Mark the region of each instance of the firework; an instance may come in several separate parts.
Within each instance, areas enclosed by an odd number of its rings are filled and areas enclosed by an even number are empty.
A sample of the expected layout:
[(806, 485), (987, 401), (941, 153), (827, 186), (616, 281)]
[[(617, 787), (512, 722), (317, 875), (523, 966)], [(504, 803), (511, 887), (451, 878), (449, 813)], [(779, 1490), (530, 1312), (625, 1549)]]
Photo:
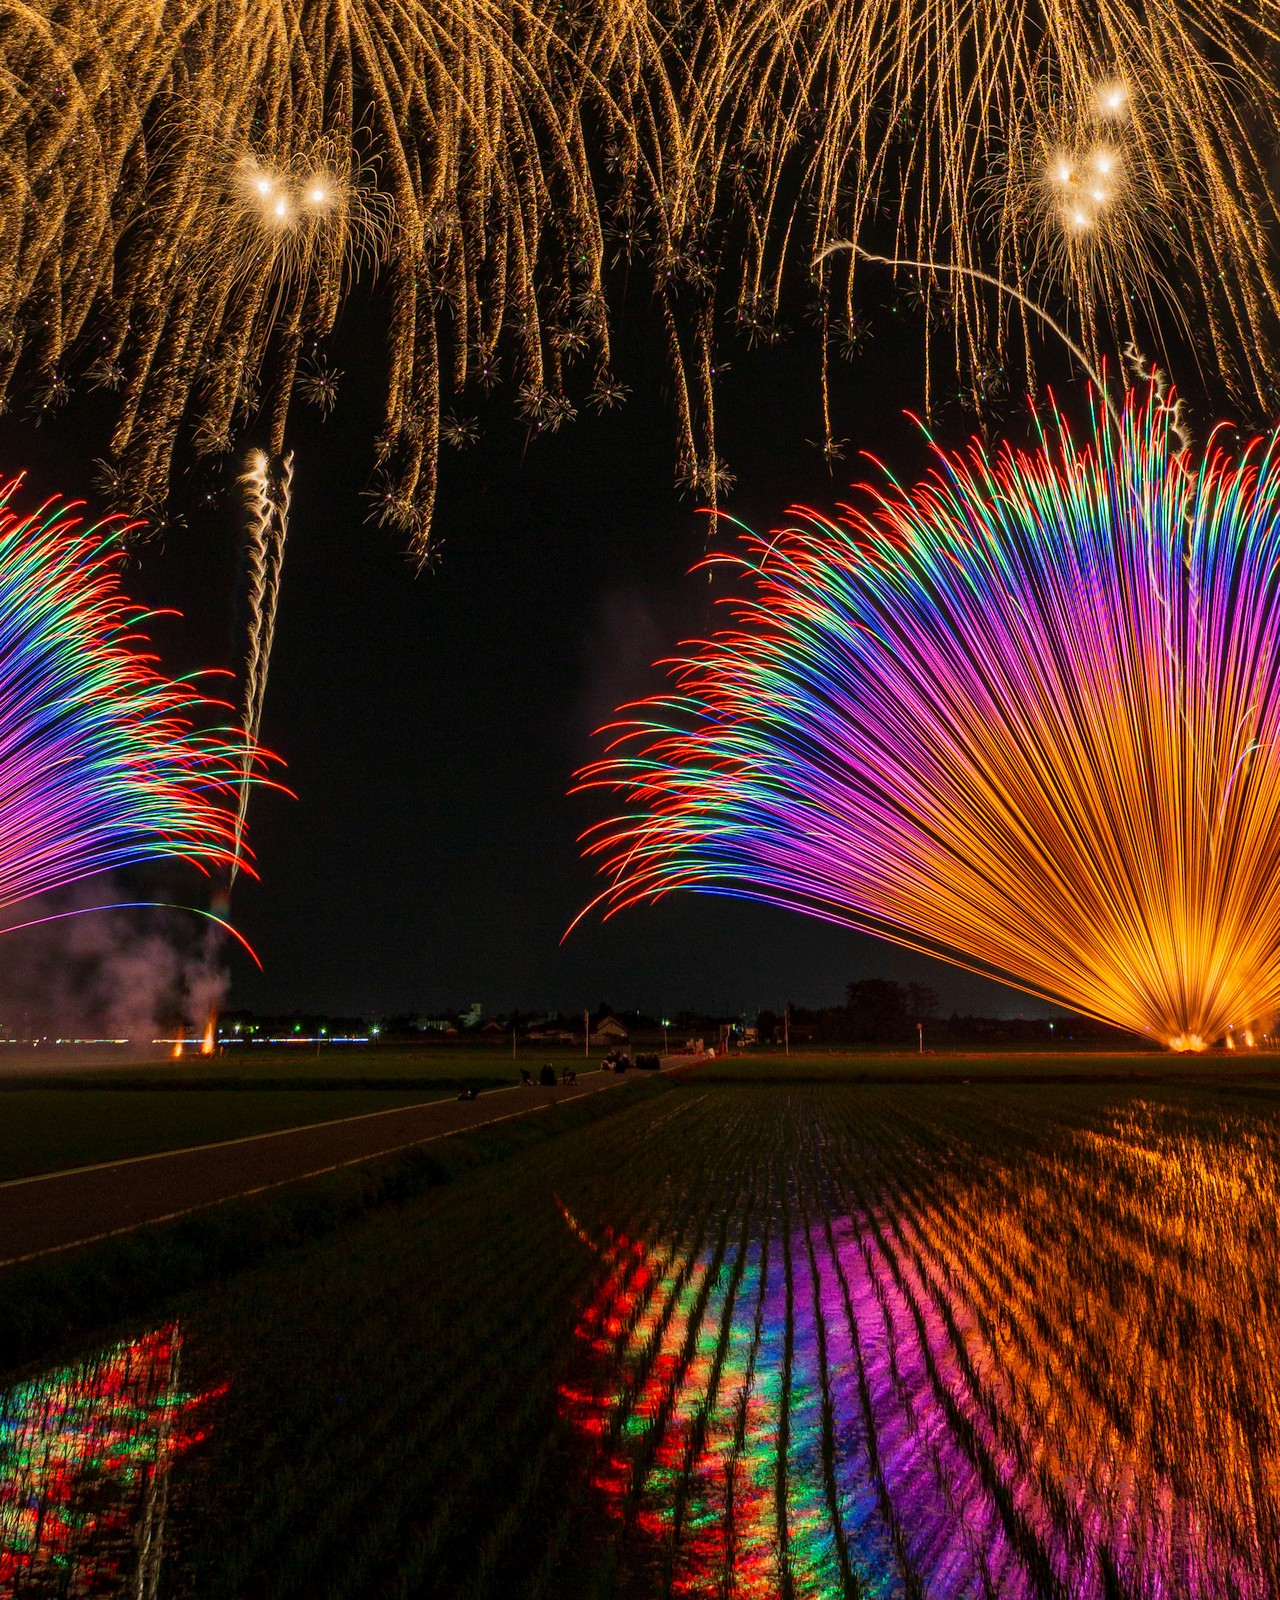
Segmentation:
[[(837, 238), (954, 269), (922, 284), (925, 310), (946, 310), (960, 376), (976, 391), (975, 373), (1014, 348), (1034, 369), (1039, 348), (1030, 323), (975, 270), (984, 268), (1034, 301), (1064, 298), (1094, 361), (1131, 338), (1160, 350), (1164, 334), (1192, 335), (1235, 397), (1270, 410), (1277, 372), (1270, 334), (1280, 303), (1270, 239), (1278, 213), (1266, 169), (1277, 94), (1268, 54), (1280, 20), (1274, 0), (1252, 13), (1183, 0), (1153, 10), (1124, 1), (1101, 8), (1064, 0), (872, 0), (856, 7), (831, 0), (740, 0), (726, 7), (682, 7), (675, 27), (657, 5), (619, 7), (600, 28), (616, 30), (629, 71), (607, 214), (626, 255), (648, 253), (659, 282), (680, 282), (690, 328), (665, 317), (674, 360), (695, 369), (696, 383), (675, 386), (690, 480), (714, 480), (712, 331), (725, 315), (751, 342), (776, 340), (796, 265), (811, 262), (823, 345), (823, 453), (833, 443), (825, 358), (857, 324), (856, 258), (824, 254)], [(926, 348), (930, 384), (944, 343), (935, 331)]]
[(292, 489), (293, 456), (286, 456), (277, 474), (263, 451), (251, 452), (241, 482), (247, 498), (246, 563), (248, 586), (248, 634), (240, 712), (242, 750), (235, 827), (235, 846), (230, 863), (228, 891), (238, 872), (250, 793), (257, 771), (260, 729), (275, 631)]
[[(1124, 1), (1098, 8), (1064, 0), (1016, 0), (1014, 5), (935, 0), (905, 6), (876, 0), (840, 16), (814, 46), (821, 82), (838, 84), (838, 114), (825, 122), (811, 167), (818, 192), (814, 241), (819, 251), (838, 226), (863, 244), (890, 225), (894, 255), (933, 258), (955, 267), (986, 268), (1036, 300), (1063, 296), (1095, 360), (1129, 339), (1187, 338), (1204, 345), (1234, 397), (1271, 413), (1277, 370), (1268, 339), (1280, 302), (1269, 239), (1277, 215), (1266, 146), (1275, 88), (1268, 62), (1280, 12), (1267, 2), (1247, 25), (1238, 12), (1182, 0), (1156, 11)], [(954, 342), (962, 373), (1009, 346), (1011, 307), (984, 293), (976, 275), (925, 284), (927, 297), (954, 309)], [(1016, 341), (1032, 367), (1036, 352), (1024, 319)], [(786, 6), (816, 22), (817, 6)]]
[(529, 5), (288, 5), (207, 0), (179, 15), (137, 5), (106, 9), (89, 1), (64, 10), (6, 11), (6, 77), (0, 88), (0, 213), (8, 245), (0, 287), (0, 392), (24, 372), (44, 407), (60, 402), (80, 351), (90, 349), (89, 378), (121, 395), (113, 448), (132, 511), (162, 502), (183, 428), (199, 454), (227, 452), (250, 423), (279, 458), (294, 390), (331, 405), (332, 382), (317, 384), (314, 345), (333, 329), (349, 283), (363, 270), (383, 270), (389, 347), (383, 439), (401, 529), (424, 552), (435, 486), (440, 386), (494, 371), (504, 331), (516, 380), (559, 394), (564, 365), (590, 347), (593, 369), (607, 377), (608, 345), (598, 308), (601, 231), (583, 140), (583, 93), (589, 74), (557, 12)]
[[(988, 269), (1036, 299), (1063, 291), (1092, 353), (1168, 318), (1203, 331), (1213, 366), (1239, 396), (1269, 398), (1277, 372), (1268, 331), (1280, 302), (1268, 231), (1277, 221), (1264, 148), (1280, 108), (1267, 51), (1280, 33), (1278, 0), (1244, 11), (1179, 0), (1153, 10), (1124, 0), (1101, 9), (1071, 0), (867, 0), (732, 0), (720, 6), (610, 0), (576, 9), (540, 0), (465, 5), (201, 0), (185, 9), (43, 1), (5, 11), (7, 72), (0, 88), (0, 216), (7, 244), (0, 280), (0, 400), (27, 387), (39, 415), (62, 404), (79, 373), (120, 395), (113, 468), (129, 509), (159, 505), (184, 428), (198, 453), (227, 452), (249, 424), (278, 458), (294, 393), (329, 408), (335, 387), (315, 358), (357, 273), (379, 269), (388, 343), (379, 507), (421, 557), (428, 552), (445, 394), (461, 400), (506, 378), (536, 433), (623, 391), (610, 370), (609, 274), (646, 272), (669, 347), (679, 434), (677, 478), (714, 503), (732, 479), (715, 447), (716, 342), (726, 321), (752, 342), (778, 339), (786, 287), (816, 276), (825, 354), (854, 326), (854, 255), (810, 265), (836, 237), (893, 248), (887, 253)], [(961, 370), (982, 368), (1009, 338), (1011, 309), (975, 276), (926, 279), (926, 298), (951, 301)], [(824, 452), (833, 454), (823, 355)], [(1029, 324), (1012, 326), (1031, 355)]]
[[(9, 506), (18, 480), (0, 489), (0, 906), (7, 906), (113, 868), (164, 858), (180, 857), (208, 869), (231, 867), (242, 850), (233, 812), (236, 788), (244, 779), (241, 739), (195, 730), (192, 719), (225, 710), (188, 681), (170, 681), (159, 673), (138, 626), (143, 614), (122, 595), (118, 577), (119, 524), (83, 528), (68, 509), (52, 501), (23, 518)], [(247, 776), (258, 775), (256, 751)]]
[(611, 882), (599, 899), (611, 910), (682, 887), (776, 902), (934, 954), (1181, 1048), (1197, 1048), (1271, 1015), (1280, 1003), (1280, 432), (1231, 458), (1215, 439), (1198, 463), (1180, 448), (1172, 399), (1146, 387), (1128, 393), (1119, 431), (1104, 420), (1081, 446), (1059, 416), (1042, 430), (1038, 449), (939, 453), (935, 471), (910, 493), (890, 484), (836, 522), (809, 512), (767, 541), (744, 533), (745, 554), (726, 558), (750, 579), (734, 625), (677, 662), (673, 692), (643, 706), (581, 780), (625, 794), (626, 812), (587, 835)]

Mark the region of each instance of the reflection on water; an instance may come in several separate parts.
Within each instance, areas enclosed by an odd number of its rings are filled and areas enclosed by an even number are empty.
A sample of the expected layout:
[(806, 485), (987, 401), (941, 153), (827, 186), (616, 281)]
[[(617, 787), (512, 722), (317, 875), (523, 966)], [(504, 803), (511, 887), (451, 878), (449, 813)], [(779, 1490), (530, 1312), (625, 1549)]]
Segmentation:
[(157, 1592), (171, 1461), (201, 1436), (192, 1415), (202, 1401), (179, 1391), (180, 1330), (174, 1323), (134, 1340), (123, 1342), (80, 1364), (55, 1369), (0, 1393), (0, 1594), (73, 1597), (131, 1595), (150, 1600)]
[(602, 1271), (577, 1328), (586, 1349), (577, 1380), (562, 1389), (563, 1411), (592, 1442), (595, 1487), (627, 1535), (631, 1578), (619, 1590), (637, 1595), (1001, 1597), (1069, 1596), (1071, 1600), (1256, 1600), (1280, 1594), (1280, 1405), (1276, 1379), (1280, 1306), (1274, 1301), (1277, 1174), (1272, 1155), (1138, 1114), (1070, 1137), (1067, 1147), (1002, 1168), (982, 1151), (928, 1162), (860, 1152), (857, 1165), (734, 1218), (722, 1237), (658, 1246), (606, 1231), (593, 1241)]

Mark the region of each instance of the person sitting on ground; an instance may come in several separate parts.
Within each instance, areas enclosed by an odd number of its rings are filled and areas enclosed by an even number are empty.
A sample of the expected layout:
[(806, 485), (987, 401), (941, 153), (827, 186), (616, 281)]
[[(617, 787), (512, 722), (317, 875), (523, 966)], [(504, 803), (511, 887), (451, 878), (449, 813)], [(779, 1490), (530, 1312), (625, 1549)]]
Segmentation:
[(555, 1086), (556, 1080), (556, 1076), (554, 1066), (549, 1061), (542, 1066), (540, 1073), (540, 1084), (543, 1086)]
[(531, 1086), (532, 1080), (529, 1070), (525, 1068), (520, 1068), (520, 1082), (521, 1086)]

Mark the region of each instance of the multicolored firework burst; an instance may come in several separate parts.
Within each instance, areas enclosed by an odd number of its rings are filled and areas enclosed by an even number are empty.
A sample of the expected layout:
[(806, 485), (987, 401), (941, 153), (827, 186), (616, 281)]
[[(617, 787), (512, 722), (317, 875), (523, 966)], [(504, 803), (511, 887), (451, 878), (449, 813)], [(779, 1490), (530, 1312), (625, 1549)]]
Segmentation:
[(1119, 428), (1099, 416), (1082, 444), (1056, 414), (1031, 450), (938, 452), (934, 472), (909, 492), (890, 482), (835, 521), (807, 511), (769, 539), (743, 533), (743, 554), (719, 556), (748, 577), (733, 625), (673, 663), (674, 691), (642, 705), (580, 782), (626, 795), (626, 810), (585, 836), (611, 881), (597, 901), (612, 911), (680, 887), (772, 901), (936, 955), (1186, 1050), (1244, 1033), (1280, 1007), (1280, 430), (1231, 456), (1216, 435), (1198, 460), (1181, 447), (1168, 401), (1145, 387), (1128, 395)]
[(206, 868), (231, 866), (240, 854), (235, 809), (238, 787), (244, 779), (242, 735), (196, 731), (192, 717), (226, 711), (191, 682), (164, 678), (137, 627), (144, 614), (122, 594), (118, 571), (121, 524), (110, 522), (84, 528), (68, 507), (52, 500), (26, 518), (9, 508), (20, 479), (0, 487), (0, 908), (110, 869), (161, 858), (182, 857)]

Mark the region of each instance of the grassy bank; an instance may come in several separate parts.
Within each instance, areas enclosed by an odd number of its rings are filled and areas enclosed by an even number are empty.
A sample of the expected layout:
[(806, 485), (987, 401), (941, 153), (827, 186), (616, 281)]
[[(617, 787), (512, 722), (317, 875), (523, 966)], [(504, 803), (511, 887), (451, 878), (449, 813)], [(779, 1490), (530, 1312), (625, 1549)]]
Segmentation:
[(441, 1097), (449, 1091), (435, 1085), (395, 1091), (342, 1088), (305, 1090), (264, 1088), (257, 1092), (212, 1089), (199, 1095), (166, 1089), (80, 1087), (74, 1091), (45, 1087), (13, 1090), (0, 1096), (0, 1181), (235, 1138), (390, 1109)]
[(0, 1054), (0, 1181), (326, 1121), (453, 1096), (464, 1087), (481, 1093), (518, 1084), (522, 1065), (535, 1074), (545, 1060), (582, 1069), (581, 1054), (524, 1051), (513, 1066), (509, 1052), (481, 1047), (400, 1049), (379, 1047), (226, 1051), (222, 1055), (131, 1061), (99, 1052), (97, 1063), (68, 1068), (53, 1050)]
[[(539, 1114), (443, 1139), (430, 1146), (282, 1187), (259, 1196), (229, 1201), (176, 1220), (0, 1271), (0, 1373), (75, 1347), (92, 1330), (106, 1330), (138, 1315), (158, 1315), (172, 1297), (202, 1284), (221, 1285), (250, 1267), (341, 1229), (367, 1214), (401, 1208), (416, 1197), (473, 1172), (543, 1146), (673, 1090), (669, 1079), (647, 1076), (620, 1093), (587, 1096)], [(224, 1292), (217, 1286), (209, 1291), (215, 1300)]]

